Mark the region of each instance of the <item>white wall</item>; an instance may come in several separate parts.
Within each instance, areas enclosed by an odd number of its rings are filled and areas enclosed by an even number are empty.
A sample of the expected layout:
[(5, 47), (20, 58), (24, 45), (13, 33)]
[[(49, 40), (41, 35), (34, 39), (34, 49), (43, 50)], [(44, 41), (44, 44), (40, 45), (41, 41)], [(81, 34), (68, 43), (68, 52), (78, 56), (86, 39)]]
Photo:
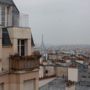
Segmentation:
[(75, 85), (68, 87), (67, 86), (65, 90), (75, 90)]
[(42, 66), (40, 66), (39, 73), (39, 78), (43, 78), (44, 76), (44, 67)]
[(68, 68), (68, 80), (69, 80), (73, 81), (78, 82), (78, 69), (76, 68)]

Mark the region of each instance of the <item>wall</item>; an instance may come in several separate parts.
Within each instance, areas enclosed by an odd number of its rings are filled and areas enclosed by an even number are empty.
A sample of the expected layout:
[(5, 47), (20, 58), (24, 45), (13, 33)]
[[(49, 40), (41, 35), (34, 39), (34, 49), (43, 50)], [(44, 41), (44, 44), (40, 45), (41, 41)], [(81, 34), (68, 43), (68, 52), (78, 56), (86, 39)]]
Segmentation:
[(33, 72), (20, 75), (20, 86), (21, 84), (20, 90), (23, 90), (24, 89), (23, 86), (25, 80), (30, 80), (30, 79), (35, 81), (34, 84), (35, 82), (35, 87), (34, 85), (35, 90), (38, 90), (39, 86), (38, 88), (39, 84), (39, 75), (38, 71), (34, 72)]
[(31, 29), (29, 28), (18, 28), (14, 27), (12, 28), (8, 28), (9, 33), (11, 41), (12, 41), (13, 45), (13, 53), (17, 53), (17, 39), (27, 39), (28, 40), (27, 47), (27, 55), (31, 55), (32, 51), (31, 44)]
[(79, 81), (85, 81), (83, 82), (87, 81), (85, 82), (90, 82), (90, 71), (87, 67), (87, 69), (83, 69), (79, 70)]
[(68, 87), (67, 86), (65, 90), (75, 90), (75, 85)]
[(2, 50), (2, 60), (3, 58), (2, 62), (2, 66), (4, 71), (8, 71), (9, 67), (9, 56), (12, 55), (12, 51), (13, 53), (12, 48), (13, 47), (3, 47)]
[(44, 76), (44, 68), (45, 67), (41, 66), (39, 68), (39, 78), (43, 78)]
[(76, 68), (68, 68), (68, 80), (78, 82), (78, 69)]
[[(56, 75), (55, 71), (55, 67), (54, 66), (50, 66), (44, 65), (42, 66), (40, 66), (39, 73), (39, 78), (42, 78), (54, 76)], [(47, 72), (47, 73), (44, 72), (48, 71)]]
[(18, 28), (14, 27), (8, 28), (9, 35), (11, 40), (12, 46), (6, 46), (2, 47), (2, 33), (1, 35), (2, 31), (2, 26), (0, 29), (0, 62), (1, 66), (0, 64), (1, 68), (0, 66), (0, 72), (2, 67), (3, 67), (4, 72), (8, 70), (9, 68), (9, 55), (12, 55), (18, 53), (17, 44), (17, 39), (27, 39), (28, 40), (27, 44), (27, 48), (26, 52), (27, 50), (27, 55), (31, 55), (32, 51), (31, 42), (31, 29), (29, 28)]
[(56, 76), (62, 77), (63, 76), (67, 77), (68, 75), (68, 69), (65, 67), (56, 67)]
[(46, 70), (49, 72), (45, 75), (48, 76), (54, 76), (56, 74), (55, 71), (55, 67), (53, 66), (46, 66), (45, 69)]
[(33, 81), (34, 85), (34, 87), (35, 89), (33, 90), (38, 90), (39, 86), (38, 88), (39, 84), (38, 86), (39, 81), (38, 83), (39, 79), (38, 76), (39, 78), (38, 73), (38, 71), (34, 71), (36, 72), (28, 72), (20, 74), (21, 73), (13, 74), (7, 74), (9, 73), (0, 75), (0, 84), (2, 84), (3, 82), (4, 86), (4, 90), (24, 90), (24, 82), (29, 80), (30, 81), (31, 80), (32, 81), (33, 79), (34, 83)]

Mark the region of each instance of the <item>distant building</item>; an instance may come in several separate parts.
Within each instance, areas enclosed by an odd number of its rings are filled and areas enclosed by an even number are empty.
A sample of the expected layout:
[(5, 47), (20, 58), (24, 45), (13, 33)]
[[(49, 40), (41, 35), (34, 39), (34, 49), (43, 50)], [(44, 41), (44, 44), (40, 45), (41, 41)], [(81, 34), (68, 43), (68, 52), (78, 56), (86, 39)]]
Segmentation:
[[(18, 9), (14, 3), (13, 0), (0, 0), (0, 90), (38, 90), (38, 86), (39, 74), (38, 76), (39, 70), (38, 71), (39, 65), (39, 60), (40, 55), (35, 55), (35, 52), (32, 56), (32, 47), (34, 46), (34, 42), (32, 37), (31, 30), (30, 28), (26, 26), (27, 25), (26, 22), (28, 21), (22, 20), (20, 21), (20, 13)], [(21, 21), (23, 21), (24, 24), (26, 25), (21, 24)]]
[(79, 79), (78, 76), (79, 78), (78, 73), (78, 68), (74, 67), (69, 67), (68, 70), (68, 80), (76, 82), (80, 81), (79, 80)]
[(75, 62), (77, 63), (76, 64), (72, 64), (72, 65), (68, 67), (68, 80), (76, 82), (82, 82), (80, 83), (84, 82), (82, 83), (89, 82), (89, 86), (90, 84), (90, 71), (88, 67), (86, 67), (88, 66), (80, 63)]

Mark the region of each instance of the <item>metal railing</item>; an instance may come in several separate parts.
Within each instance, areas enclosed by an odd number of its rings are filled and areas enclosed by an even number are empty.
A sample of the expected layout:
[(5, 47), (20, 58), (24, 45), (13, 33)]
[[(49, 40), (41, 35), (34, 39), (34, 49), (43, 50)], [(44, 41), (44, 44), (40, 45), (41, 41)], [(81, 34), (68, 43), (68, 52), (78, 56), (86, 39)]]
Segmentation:
[(28, 70), (32, 70), (36, 68), (39, 68), (39, 56), (18, 56), (14, 55), (16, 56), (10, 56), (9, 61), (9, 65), (10, 67), (9, 68), (10, 72), (17, 71), (19, 71), (26, 70), (24, 71)]

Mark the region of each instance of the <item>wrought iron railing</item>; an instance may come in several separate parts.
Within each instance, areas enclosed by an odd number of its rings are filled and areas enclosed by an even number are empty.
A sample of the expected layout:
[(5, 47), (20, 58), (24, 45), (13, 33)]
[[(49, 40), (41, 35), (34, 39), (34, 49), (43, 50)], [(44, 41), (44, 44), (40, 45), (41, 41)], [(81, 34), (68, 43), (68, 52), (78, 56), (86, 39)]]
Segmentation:
[(32, 70), (36, 68), (39, 68), (39, 61), (40, 55), (36, 56), (38, 55), (27, 56), (23, 56), (13, 55), (15, 56), (10, 56), (9, 61), (9, 68), (10, 72), (17, 71), (23, 71), (24, 70), (25, 71)]

